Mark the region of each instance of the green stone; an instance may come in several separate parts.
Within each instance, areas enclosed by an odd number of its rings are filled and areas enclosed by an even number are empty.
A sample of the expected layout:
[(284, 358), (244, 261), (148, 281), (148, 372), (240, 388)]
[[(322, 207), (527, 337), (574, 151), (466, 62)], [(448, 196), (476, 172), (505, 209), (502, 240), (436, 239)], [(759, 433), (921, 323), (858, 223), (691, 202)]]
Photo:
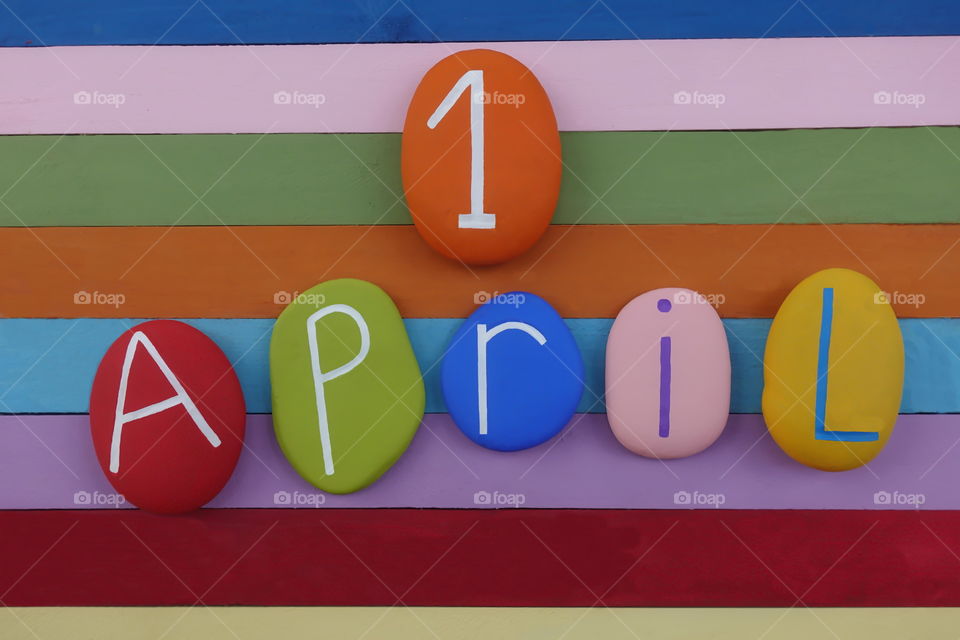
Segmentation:
[[(401, 317), (391, 298), (375, 284), (355, 279), (337, 279), (320, 284), (297, 296), (280, 314), (273, 331), (270, 348), (270, 370), (275, 434), (285, 456), (300, 475), (321, 490), (339, 494), (355, 492), (370, 485), (391, 467), (407, 448), (424, 416), (425, 394), (422, 377)], [(365, 324), (369, 338), (365, 341), (362, 328)]]

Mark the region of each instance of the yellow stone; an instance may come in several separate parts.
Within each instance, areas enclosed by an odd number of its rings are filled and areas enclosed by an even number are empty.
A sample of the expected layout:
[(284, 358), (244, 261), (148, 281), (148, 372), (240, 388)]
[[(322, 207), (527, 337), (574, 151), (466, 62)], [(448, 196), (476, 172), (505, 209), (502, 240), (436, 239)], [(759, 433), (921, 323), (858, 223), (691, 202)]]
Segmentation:
[(799, 283), (787, 297), (776, 314), (767, 341), (764, 359), (763, 415), (772, 437), (787, 454), (799, 462), (821, 470), (840, 471), (861, 467), (878, 455), (891, 435), (900, 408), (904, 371), (904, 348), (898, 322), (885, 293), (869, 278), (852, 270), (835, 268), (817, 272)]

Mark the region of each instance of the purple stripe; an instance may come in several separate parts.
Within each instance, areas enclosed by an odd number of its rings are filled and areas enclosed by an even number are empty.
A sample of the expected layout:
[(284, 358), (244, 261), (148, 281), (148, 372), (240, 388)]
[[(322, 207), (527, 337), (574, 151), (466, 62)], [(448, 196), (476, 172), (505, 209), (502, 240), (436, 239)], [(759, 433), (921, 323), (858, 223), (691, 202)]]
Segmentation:
[[(248, 417), (247, 447), (229, 484), (211, 507), (274, 507), (296, 502), (309, 505), (322, 499), (327, 507), (418, 507), (463, 508), (521, 503), (525, 507), (576, 508), (671, 508), (720, 504), (721, 508), (832, 509), (913, 508), (914, 494), (922, 495), (923, 509), (960, 509), (960, 415), (902, 415), (887, 447), (869, 467), (841, 473), (818, 472), (792, 461), (768, 438), (760, 415), (732, 415), (726, 431), (709, 450), (687, 459), (662, 462), (634, 456), (616, 442), (603, 414), (577, 414), (563, 436), (527, 451), (501, 453), (478, 447), (461, 434), (446, 414), (429, 414), (409, 450), (379, 482), (364, 491), (348, 496), (321, 495), (300, 479), (285, 460), (274, 439), (269, 416), (255, 415)], [(73, 501), (77, 492), (95, 502), (112, 492), (93, 455), (86, 415), (7, 415), (0, 418), (0, 509), (84, 508)]]
[(659, 409), (659, 437), (664, 438), (669, 437), (670, 424), (671, 374), (671, 337), (661, 337), (660, 344), (660, 381), (659, 398), (660, 402)]

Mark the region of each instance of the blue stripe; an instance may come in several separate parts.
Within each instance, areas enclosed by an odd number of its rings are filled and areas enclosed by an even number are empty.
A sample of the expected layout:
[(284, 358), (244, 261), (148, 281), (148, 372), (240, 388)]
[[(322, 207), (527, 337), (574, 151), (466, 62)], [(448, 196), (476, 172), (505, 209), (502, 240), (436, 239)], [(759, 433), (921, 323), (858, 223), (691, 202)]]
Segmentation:
[[(92, 0), (69, 2), (61, 0), (7, 0), (0, 7), (0, 42), (1, 46), (259, 44), (389, 42), (582, 40), (633, 39), (960, 35), (960, 4), (954, 0), (875, 1), (871, 0), (744, 0), (738, 1), (694, 0), (489, 0), (471, 3), (445, 0), (360, 0), (286, 0), (279, 2), (264, 0), (142, 0)], [(652, 58), (644, 64), (658, 64)]]
[[(88, 408), (88, 396), (97, 364), (109, 345), (127, 328), (140, 320), (102, 319), (0, 319), (0, 413), (85, 413)], [(906, 374), (901, 413), (960, 413), (960, 319), (901, 319), (906, 352)], [(272, 319), (201, 319), (186, 321), (208, 334), (235, 364), (251, 413), (270, 413), (268, 353)], [(770, 319), (728, 319), (724, 321), (730, 347), (733, 376), (731, 407), (732, 413), (759, 413), (762, 384), (762, 360)], [(461, 319), (414, 319), (405, 321), (418, 360), (425, 377), (428, 412), (444, 412), (437, 362)], [(575, 319), (567, 321), (576, 339), (584, 359), (586, 388), (578, 412), (602, 412), (603, 375), (606, 341), (612, 319)]]

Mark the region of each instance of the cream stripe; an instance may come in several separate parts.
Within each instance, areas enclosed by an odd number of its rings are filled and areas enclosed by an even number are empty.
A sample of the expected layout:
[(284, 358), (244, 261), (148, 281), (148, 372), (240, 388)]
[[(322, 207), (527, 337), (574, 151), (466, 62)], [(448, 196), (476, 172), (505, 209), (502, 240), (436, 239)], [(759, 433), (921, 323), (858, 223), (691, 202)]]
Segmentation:
[(443, 639), (488, 638), (508, 639), (553, 638), (596, 640), (702, 638), (742, 640), (762, 637), (766, 640), (836, 638), (869, 638), (873, 640), (913, 638), (955, 638), (960, 619), (960, 608), (838, 608), (830, 609), (734, 608), (594, 609), (572, 608), (494, 608), (272, 607), (48, 608), (30, 608), (10, 608), (0, 612), (0, 637), (10, 640), (45, 638), (87, 638), (127, 640), (187, 639), (226, 640), (264, 638), (280, 640), (303, 638), (355, 638), (393, 640), (439, 637)]

